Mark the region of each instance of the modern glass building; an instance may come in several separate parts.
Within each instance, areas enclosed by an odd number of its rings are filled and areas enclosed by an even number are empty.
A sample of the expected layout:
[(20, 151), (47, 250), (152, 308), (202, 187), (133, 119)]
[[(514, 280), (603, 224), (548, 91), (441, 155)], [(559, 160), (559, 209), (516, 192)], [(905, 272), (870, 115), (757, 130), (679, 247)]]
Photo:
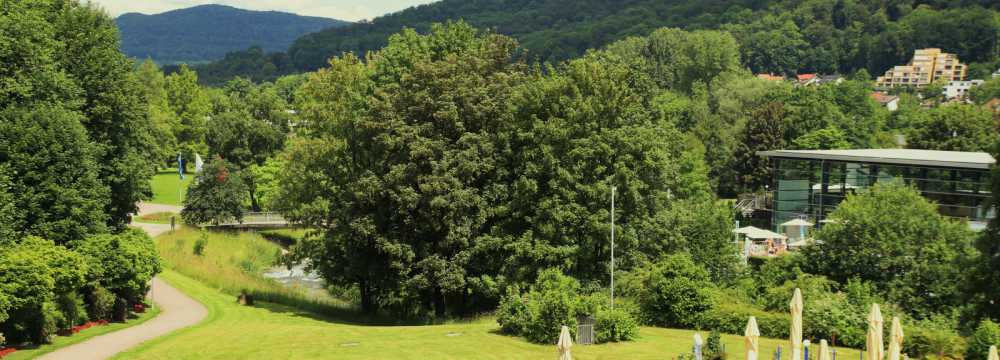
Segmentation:
[(983, 229), (988, 221), (995, 216), (995, 211), (990, 206), (989, 199), (991, 187), (989, 168), (997, 162), (990, 154), (982, 153), (903, 149), (866, 149), (862, 150), (779, 150), (757, 152), (758, 156), (770, 158), (772, 166), (772, 185), (771, 223), (773, 227), (793, 219), (806, 219), (819, 226), (847, 195), (869, 187), (880, 181), (900, 179), (916, 187), (927, 198), (939, 204), (939, 211), (944, 215), (968, 220), (973, 229)]

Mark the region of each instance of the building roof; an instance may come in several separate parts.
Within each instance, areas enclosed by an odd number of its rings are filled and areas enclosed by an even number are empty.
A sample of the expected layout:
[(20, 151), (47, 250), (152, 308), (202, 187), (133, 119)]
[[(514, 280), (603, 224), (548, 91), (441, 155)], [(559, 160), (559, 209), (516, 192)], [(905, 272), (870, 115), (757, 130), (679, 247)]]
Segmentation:
[(800, 81), (806, 81), (814, 79), (817, 75), (814, 73), (809, 73), (807, 74), (799, 74), (797, 75), (797, 79)]
[(787, 236), (767, 230), (758, 228), (751, 226), (745, 227), (733, 230), (734, 233), (742, 234), (751, 239), (756, 240), (777, 239), (784, 240), (788, 238)]
[(783, 76), (779, 75), (774, 75), (769, 73), (765, 74), (766, 73), (760, 73), (762, 74), (758, 74), (755, 76), (759, 79), (771, 81), (784, 81), (785, 79)]
[(873, 92), (869, 94), (875, 101), (882, 105), (885, 105), (895, 100), (899, 99), (899, 97), (879, 92)]
[(970, 169), (988, 169), (997, 162), (990, 154), (979, 152), (965, 152), (907, 149), (860, 149), (856, 150), (785, 150), (763, 151), (757, 152), (757, 156), (770, 157), (841, 161), (882, 164), (927, 166)]

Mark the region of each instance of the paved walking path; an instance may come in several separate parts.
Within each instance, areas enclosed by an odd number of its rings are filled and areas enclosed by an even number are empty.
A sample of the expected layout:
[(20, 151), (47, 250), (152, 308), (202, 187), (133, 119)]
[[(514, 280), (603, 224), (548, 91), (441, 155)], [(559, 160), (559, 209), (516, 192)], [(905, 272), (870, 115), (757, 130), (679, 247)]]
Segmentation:
[[(105, 359), (147, 341), (169, 333), (175, 330), (196, 324), (206, 317), (208, 312), (204, 306), (158, 278), (154, 278), (150, 296), (154, 303), (160, 308), (161, 312), (158, 316), (141, 324), (118, 331), (93, 338), (84, 342), (63, 348), (42, 356), (40, 359), (57, 359), (78, 360)], [(141, 228), (154, 237), (168, 230), (170, 225), (133, 223), (133, 226)], [(163, 210), (164, 206), (152, 204), (142, 204), (140, 212), (147, 211), (157, 212), (174, 210)]]

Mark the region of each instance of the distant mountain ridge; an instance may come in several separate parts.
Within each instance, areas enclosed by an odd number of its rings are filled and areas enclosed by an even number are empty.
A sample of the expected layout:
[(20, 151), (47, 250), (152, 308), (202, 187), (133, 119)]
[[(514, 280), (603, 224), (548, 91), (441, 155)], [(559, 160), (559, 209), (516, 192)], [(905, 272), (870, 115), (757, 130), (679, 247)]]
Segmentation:
[(223, 5), (201, 5), (152, 15), (126, 13), (115, 19), (122, 37), (122, 50), (126, 55), (140, 59), (149, 58), (161, 63), (206, 62), (223, 58), (227, 52), (246, 49), (252, 46), (258, 46), (267, 52), (284, 51), (300, 36), (329, 28), (350, 25), (350, 22), (319, 17), (311, 17), (276, 11), (256, 11), (240, 9)]

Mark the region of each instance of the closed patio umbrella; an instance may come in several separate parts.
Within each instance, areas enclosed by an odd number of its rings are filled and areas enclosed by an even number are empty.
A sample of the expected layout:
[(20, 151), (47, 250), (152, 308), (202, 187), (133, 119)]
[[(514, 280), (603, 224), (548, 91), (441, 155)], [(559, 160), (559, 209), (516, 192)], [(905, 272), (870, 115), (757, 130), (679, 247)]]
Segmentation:
[(868, 360), (883, 360), (883, 318), (878, 304), (873, 304), (868, 319), (868, 328), (866, 342), (866, 348), (868, 356)]
[(750, 316), (745, 332), (746, 360), (757, 360), (759, 351), (759, 339), (760, 333), (755, 316)]
[(893, 317), (890, 334), (890, 342), (888, 348), (889, 353), (887, 358), (890, 360), (901, 360), (901, 353), (904, 336), (899, 317)]
[(572, 341), (569, 329), (567, 326), (562, 326), (560, 335), (557, 343), (557, 347), (560, 353), (559, 360), (572, 360), (570, 349), (572, 346)]
[(792, 301), (790, 302), (791, 322), (790, 332), (791, 350), (791, 360), (802, 360), (802, 321), (803, 301), (800, 289), (795, 288)]
[(824, 338), (820, 343), (820, 349), (819, 360), (832, 360), (832, 355), (831, 357), (830, 349), (828, 343)]

